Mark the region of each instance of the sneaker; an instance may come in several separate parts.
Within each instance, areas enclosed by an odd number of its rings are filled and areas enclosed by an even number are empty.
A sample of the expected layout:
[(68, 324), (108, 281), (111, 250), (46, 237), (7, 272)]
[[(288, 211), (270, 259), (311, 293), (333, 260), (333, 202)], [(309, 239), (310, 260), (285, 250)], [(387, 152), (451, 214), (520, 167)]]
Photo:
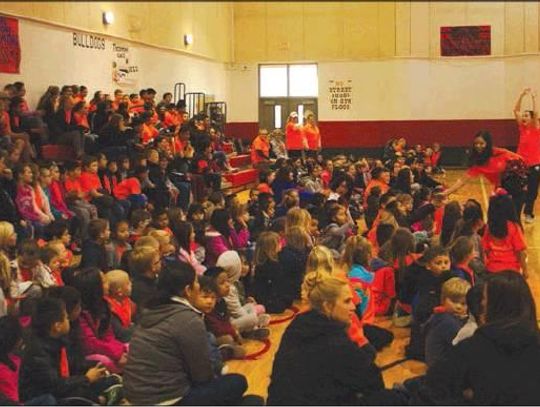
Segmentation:
[(267, 328), (258, 328), (260, 329), (255, 329), (251, 331), (245, 332), (242, 334), (244, 338), (249, 339), (259, 340), (263, 340), (268, 338), (270, 334), (270, 330)]
[(534, 217), (533, 217), (530, 215), (525, 215), (525, 223), (530, 224), (534, 223)]
[(106, 389), (103, 393), (105, 397), (106, 401), (106, 405), (109, 406), (118, 405), (123, 398), (124, 398), (123, 389), (123, 385), (121, 384), (116, 384)]
[(223, 344), (218, 347), (218, 349), (220, 353), (223, 360), (224, 361), (231, 360), (234, 356), (234, 348), (232, 345), (228, 344)]

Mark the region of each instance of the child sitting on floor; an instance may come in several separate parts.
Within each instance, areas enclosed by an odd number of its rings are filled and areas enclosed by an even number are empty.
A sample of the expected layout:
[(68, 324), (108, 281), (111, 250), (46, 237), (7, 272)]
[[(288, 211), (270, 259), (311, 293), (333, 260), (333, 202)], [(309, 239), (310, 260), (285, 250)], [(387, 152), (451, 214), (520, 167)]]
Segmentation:
[(128, 274), (122, 270), (110, 270), (105, 276), (109, 288), (108, 293), (105, 298), (109, 305), (111, 313), (111, 323), (115, 337), (120, 341), (125, 343), (129, 342), (134, 330), (134, 325), (132, 321), (132, 317), (135, 313), (135, 303), (130, 299), (132, 288), (132, 284)]
[(245, 304), (241, 303), (238, 291), (235, 284), (239, 281), (242, 271), (242, 261), (236, 251), (226, 251), (220, 255), (217, 262), (217, 266), (223, 268), (226, 272), (229, 283), (229, 294), (224, 297), (231, 320), (232, 325), (242, 334), (260, 328), (264, 328), (268, 326), (271, 317), (267, 314), (266, 315), (264, 306), (257, 304), (253, 298), (249, 298)]
[[(221, 376), (227, 369), (222, 361), (234, 358), (240, 358), (244, 356), (245, 352), (241, 345), (235, 344), (225, 344), (219, 345), (215, 336), (207, 326), (208, 339), (210, 352), (210, 357), (215, 377)], [(217, 293), (217, 289), (214, 280), (207, 276), (200, 276), (198, 279), (200, 287), (199, 293), (194, 302), (194, 307), (201, 311), (205, 316), (211, 313), (214, 309), (216, 303)]]
[(104, 364), (110, 372), (115, 373), (121, 372), (127, 361), (127, 346), (116, 338), (113, 331), (111, 321), (112, 317), (110, 309), (108, 304), (104, 297), (108, 292), (108, 284), (103, 272), (96, 268), (91, 267), (77, 271), (73, 277), (73, 285), (81, 294), (82, 311), (79, 319), (81, 331), (80, 337), (86, 358), (90, 360), (96, 360)]
[(231, 354), (225, 355), (224, 359), (231, 358), (243, 358), (245, 355), (245, 351), (242, 347), (242, 338), (239, 333), (234, 327), (231, 322), (226, 303), (224, 297), (228, 295), (230, 290), (230, 285), (225, 270), (220, 267), (211, 267), (205, 271), (205, 276), (211, 280), (215, 287), (215, 293), (216, 299), (214, 307), (207, 307), (205, 314), (205, 321), (207, 328), (215, 337), (218, 345), (229, 345), (232, 350)]
[(442, 285), (440, 306), (434, 308), (433, 314), (423, 327), (425, 339), (425, 360), (428, 367), (431, 367), (437, 362), (446, 358), (452, 347), (452, 342), (459, 331), (464, 325), (467, 319), (467, 311), (466, 296), (471, 287), (467, 281), (457, 277), (453, 277), (448, 280)]

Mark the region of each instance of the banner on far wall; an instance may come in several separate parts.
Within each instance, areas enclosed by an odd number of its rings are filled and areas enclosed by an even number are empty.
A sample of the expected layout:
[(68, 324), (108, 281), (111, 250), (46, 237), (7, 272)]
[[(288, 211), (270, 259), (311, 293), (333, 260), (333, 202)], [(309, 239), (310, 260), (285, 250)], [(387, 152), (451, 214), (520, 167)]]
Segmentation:
[(17, 19), (0, 16), (0, 73), (20, 73), (20, 69), (21, 53), (19, 39), (19, 23)]
[(112, 43), (112, 50), (113, 54), (112, 67), (113, 82), (118, 85), (133, 88), (137, 87), (139, 68), (135, 62), (134, 48), (124, 44)]
[(488, 25), (484, 26), (466, 26), (440, 27), (441, 52), (441, 56), (470, 56), (491, 55), (491, 26)]

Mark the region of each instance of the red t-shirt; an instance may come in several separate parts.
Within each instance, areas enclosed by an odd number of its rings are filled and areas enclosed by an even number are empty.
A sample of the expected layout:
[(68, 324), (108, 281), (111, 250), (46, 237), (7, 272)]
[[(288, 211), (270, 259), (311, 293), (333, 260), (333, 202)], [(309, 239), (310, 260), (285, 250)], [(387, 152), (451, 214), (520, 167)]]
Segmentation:
[(87, 115), (82, 113), (73, 113), (73, 118), (76, 124), (86, 129), (90, 129), (90, 128)]
[(303, 129), (304, 135), (306, 138), (309, 150), (318, 150), (320, 147), (321, 142), (321, 138), (319, 128), (315, 125), (306, 124)]
[(540, 129), (530, 126), (519, 125), (520, 137), (518, 146), (517, 153), (522, 156), (528, 167), (540, 164)]
[(442, 230), (442, 226), (445, 208), (444, 206), (436, 209), (434, 215), (434, 234), (437, 235), (441, 234)]
[(489, 234), (489, 228), (482, 239), (482, 246), (485, 252), (486, 260), (486, 267), (489, 272), (499, 272), (505, 270), (515, 270), (521, 272), (521, 266), (517, 253), (526, 249), (526, 244), (522, 230), (517, 224), (508, 221), (508, 233), (506, 237), (502, 239), (496, 238)]
[(75, 191), (78, 193), (84, 193), (85, 195), (85, 199), (87, 199), (86, 195), (81, 184), (81, 178), (79, 177), (78, 179), (72, 180), (68, 178), (66, 178), (64, 182), (64, 186), (67, 192)]
[(85, 194), (90, 194), (88, 193), (92, 190), (98, 190), (103, 189), (103, 187), (98, 175), (99, 174), (95, 174), (88, 172), (84, 171), (86, 172), (82, 172), (80, 180), (81, 186)]
[(304, 148), (303, 139), (304, 137), (301, 126), (298, 125), (292, 122), (288, 122), (286, 126), (286, 138), (285, 138), (287, 150), (303, 150)]
[(521, 156), (506, 149), (493, 147), (493, 154), (485, 164), (481, 165), (476, 165), (469, 168), (467, 172), (469, 176), (475, 177), (482, 175), (491, 183), (494, 189), (500, 185), (500, 177), (506, 168), (507, 161), (515, 159), (521, 159)]
[(113, 190), (114, 195), (117, 199), (122, 200), (128, 199), (129, 195), (136, 195), (141, 194), (141, 186), (139, 181), (136, 177), (133, 177), (122, 180)]

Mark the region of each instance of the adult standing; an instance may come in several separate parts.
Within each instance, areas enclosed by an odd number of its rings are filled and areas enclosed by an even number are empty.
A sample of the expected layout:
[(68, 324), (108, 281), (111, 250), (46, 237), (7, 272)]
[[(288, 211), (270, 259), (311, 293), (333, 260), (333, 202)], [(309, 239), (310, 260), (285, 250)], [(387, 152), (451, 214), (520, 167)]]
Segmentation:
[[(494, 147), (491, 134), (486, 131), (479, 131), (476, 135), (473, 141), (473, 147), (469, 156), (469, 167), (466, 173), (449, 188), (445, 192), (446, 196), (458, 190), (473, 178), (483, 175), (490, 183), (494, 190), (498, 187), (506, 185), (501, 185), (501, 176), (507, 168), (508, 162), (515, 160), (522, 160), (521, 156), (506, 149)], [(507, 192), (511, 193), (514, 206), (519, 217), (523, 205), (524, 197), (524, 192), (517, 187), (515, 190)]]
[(141, 405), (237, 405), (242, 403), (247, 384), (245, 377), (237, 374), (229, 374), (215, 378), (213, 372), (210, 358), (207, 333), (204, 325), (202, 313), (191, 304), (199, 294), (199, 285), (194, 269), (186, 263), (175, 262), (168, 265), (160, 274), (158, 286), (158, 295), (150, 301), (131, 340), (128, 361), (124, 370), (124, 386), (127, 398), (131, 403)]
[(287, 151), (290, 158), (296, 158), (301, 157), (302, 151), (308, 148), (308, 144), (304, 135), (302, 126), (298, 122), (298, 113), (294, 111), (290, 113), (290, 114), (287, 120), (286, 129), (286, 136), (285, 138)]
[(270, 385), (268, 391), (268, 405), (341, 405), (370, 404), (371, 397), (384, 389), (381, 373), (370, 354), (351, 341), (347, 334), (347, 327), (350, 323), (355, 310), (350, 289), (347, 282), (323, 273), (312, 272), (305, 276), (303, 287), (306, 291), (311, 310), (297, 316), (285, 331), (274, 361)]
[(306, 110), (304, 115), (305, 117), (305, 124), (303, 128), (303, 132), (307, 143), (308, 157), (316, 158), (317, 154), (322, 148), (321, 138), (320, 131), (317, 125), (314, 113), (310, 110)]
[[(527, 187), (524, 210), (526, 224), (534, 222), (534, 204), (538, 195), (538, 189), (540, 181), (540, 122), (536, 108), (536, 93), (532, 92), (530, 88), (526, 88), (522, 92), (519, 97), (514, 108), (514, 113), (519, 129), (520, 135), (517, 153), (522, 156), (529, 170), (528, 174)], [(523, 99), (528, 93), (531, 97), (532, 101), (532, 110), (521, 111), (521, 104)]]

